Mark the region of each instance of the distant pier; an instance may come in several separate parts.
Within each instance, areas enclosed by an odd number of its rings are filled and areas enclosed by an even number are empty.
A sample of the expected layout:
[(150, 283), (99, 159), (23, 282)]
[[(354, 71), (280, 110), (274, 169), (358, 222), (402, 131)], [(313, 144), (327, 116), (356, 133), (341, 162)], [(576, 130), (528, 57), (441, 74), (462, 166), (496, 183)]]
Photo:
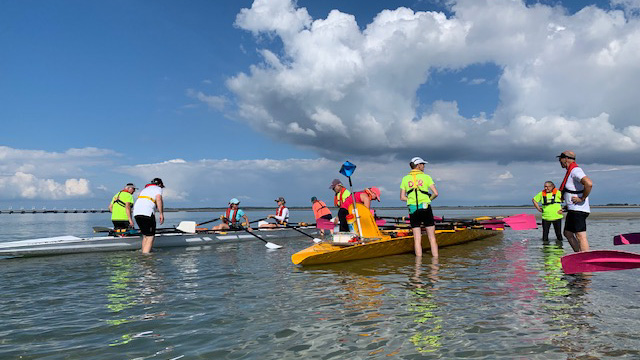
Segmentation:
[(56, 213), (107, 213), (110, 211), (107, 209), (3, 209), (5, 210), (0, 210), (0, 214), (33, 214)]

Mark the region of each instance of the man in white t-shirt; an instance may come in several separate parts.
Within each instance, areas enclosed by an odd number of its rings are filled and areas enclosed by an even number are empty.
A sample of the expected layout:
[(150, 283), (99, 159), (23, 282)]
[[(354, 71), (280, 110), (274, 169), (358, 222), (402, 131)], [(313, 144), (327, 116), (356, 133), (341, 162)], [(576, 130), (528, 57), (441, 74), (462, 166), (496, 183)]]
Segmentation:
[(575, 153), (571, 151), (566, 151), (557, 156), (561, 166), (567, 170), (563, 181), (559, 189), (562, 193), (564, 205), (566, 206), (567, 214), (565, 221), (564, 235), (572, 247), (575, 252), (584, 251), (589, 251), (589, 244), (587, 238), (586, 220), (590, 213), (589, 201), (588, 197), (592, 189), (593, 184), (591, 180), (577, 164), (575, 161), (576, 157)]
[(143, 236), (142, 245), (142, 253), (150, 253), (152, 248), (153, 242), (155, 237), (156, 225), (155, 212), (157, 208), (159, 215), (159, 223), (163, 224), (164, 220), (163, 207), (163, 200), (162, 196), (164, 185), (160, 178), (154, 178), (140, 193), (134, 204), (133, 215)]

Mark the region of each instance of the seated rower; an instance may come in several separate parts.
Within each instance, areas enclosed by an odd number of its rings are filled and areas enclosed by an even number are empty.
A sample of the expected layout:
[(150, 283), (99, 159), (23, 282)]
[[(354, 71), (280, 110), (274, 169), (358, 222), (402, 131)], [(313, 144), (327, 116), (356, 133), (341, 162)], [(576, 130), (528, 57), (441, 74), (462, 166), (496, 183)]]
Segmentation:
[[(348, 210), (349, 206), (353, 204), (353, 198), (355, 197), (356, 203), (361, 203), (367, 208), (371, 210), (371, 201), (374, 200), (380, 201), (380, 192), (379, 188), (375, 187), (371, 187), (362, 191), (356, 192), (351, 196), (350, 196), (342, 203), (341, 208)], [(347, 224), (347, 219), (348, 211), (340, 211), (338, 214), (341, 226), (341, 232), (342, 230), (342, 224)]]
[[(213, 227), (212, 230), (226, 230), (224, 229), (240, 230), (244, 229), (242, 219), (244, 219), (244, 223), (248, 225), (249, 221), (247, 216), (243, 210), (239, 209), (239, 200), (233, 197), (229, 202), (229, 206), (226, 211), (225, 215), (221, 216), (223, 223)], [(251, 228), (246, 229), (251, 231)]]
[(289, 215), (289, 209), (285, 206), (286, 200), (282, 197), (280, 197), (274, 201), (277, 202), (278, 207), (275, 214), (268, 215), (267, 218), (271, 218), (275, 219), (276, 223), (264, 223), (259, 225), (260, 228), (276, 228), (282, 226), (286, 226), (288, 221)]

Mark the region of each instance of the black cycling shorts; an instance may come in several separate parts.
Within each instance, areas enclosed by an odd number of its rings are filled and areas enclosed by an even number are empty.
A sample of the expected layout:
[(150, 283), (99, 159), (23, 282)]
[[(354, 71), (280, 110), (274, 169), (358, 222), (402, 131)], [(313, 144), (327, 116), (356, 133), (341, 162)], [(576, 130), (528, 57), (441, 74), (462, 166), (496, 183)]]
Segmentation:
[(151, 236), (155, 235), (156, 225), (156, 221), (155, 216), (135, 215), (136, 224), (137, 223), (141, 233), (146, 236)]
[(410, 220), (411, 228), (418, 228), (423, 226), (426, 227), (435, 226), (434, 218), (431, 206), (429, 205), (427, 209), (417, 209), (414, 213), (410, 214)]

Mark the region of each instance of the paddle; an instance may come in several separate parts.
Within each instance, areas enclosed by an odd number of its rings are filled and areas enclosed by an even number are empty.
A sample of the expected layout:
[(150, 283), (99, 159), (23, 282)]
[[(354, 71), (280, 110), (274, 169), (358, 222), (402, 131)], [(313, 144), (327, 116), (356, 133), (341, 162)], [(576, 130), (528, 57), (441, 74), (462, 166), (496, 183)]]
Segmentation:
[(195, 221), (181, 221), (177, 227), (175, 228), (178, 230), (187, 233), (196, 233), (196, 226), (198, 226), (214, 222), (222, 219), (224, 217), (220, 216), (222, 217), (215, 218), (201, 223), (196, 224)]
[[(93, 229), (94, 233), (98, 233), (103, 232), (113, 233), (119, 235), (127, 235), (131, 236), (136, 235), (140, 235), (139, 229), (135, 229), (133, 228), (125, 230), (117, 233), (115, 229), (105, 227), (95, 226)], [(155, 230), (156, 234), (167, 233), (173, 233), (177, 230), (184, 231), (177, 228), (158, 228)]]
[(523, 230), (536, 229), (537, 227), (535, 216), (531, 214), (518, 214), (509, 217), (499, 218), (481, 217), (470, 220), (460, 219), (449, 219), (451, 220), (444, 219), (440, 222), (458, 223), (468, 225), (479, 225), (486, 226), (490, 228), (497, 228), (501, 225), (505, 224), (514, 230)]
[(222, 217), (217, 217), (219, 218), (215, 218), (201, 223), (199, 223), (196, 225), (198, 226), (214, 222), (222, 219)]
[(95, 226), (92, 228), (94, 233), (107, 232), (113, 232), (114, 230), (113, 228), (109, 228), (100, 226)]
[(362, 237), (362, 229), (360, 219), (357, 208), (356, 203), (355, 196), (352, 189), (352, 185), (351, 176), (354, 172), (356, 168), (356, 165), (346, 160), (341, 167), (339, 173), (347, 177), (349, 181), (349, 189), (351, 194), (354, 213), (358, 227), (359, 236)]
[(562, 268), (566, 274), (571, 274), (587, 272), (609, 271), (630, 269), (635, 268), (640, 268), (640, 254), (635, 253), (611, 250), (596, 250), (594, 251), (579, 252), (563, 256), (561, 259)]
[(269, 242), (266, 240), (257, 235), (245, 228), (243, 228), (243, 230), (260, 240), (264, 242), (265, 242), (265, 246), (270, 249), (278, 249), (282, 248), (282, 246)]
[(311, 235), (306, 233), (295, 227), (291, 226), (287, 226), (286, 228), (289, 228), (294, 230), (308, 237), (313, 239), (314, 243), (318, 243), (322, 242), (322, 240), (314, 237)]
[(621, 245), (636, 244), (640, 244), (640, 233), (629, 233), (625, 234), (620, 234), (613, 237), (614, 245)]

